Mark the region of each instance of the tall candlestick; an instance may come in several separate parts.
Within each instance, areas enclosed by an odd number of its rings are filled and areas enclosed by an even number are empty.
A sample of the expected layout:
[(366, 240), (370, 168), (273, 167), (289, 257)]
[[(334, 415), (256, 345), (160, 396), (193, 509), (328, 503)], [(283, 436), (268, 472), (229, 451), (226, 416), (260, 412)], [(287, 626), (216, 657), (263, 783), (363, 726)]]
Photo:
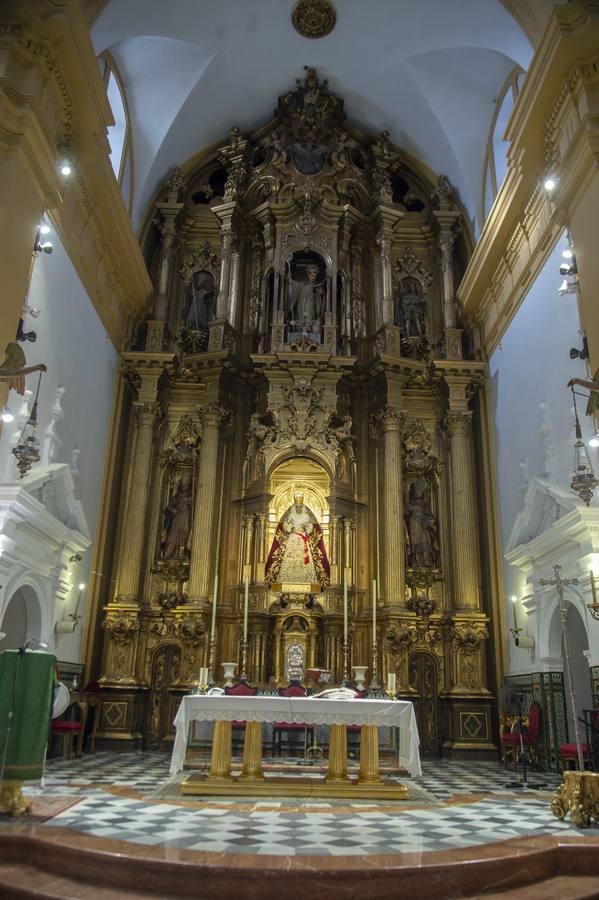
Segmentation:
[(347, 569), (344, 569), (344, 587), (343, 602), (344, 624), (344, 642), (347, 646), (348, 638), (348, 596), (347, 573)]
[(373, 645), (376, 644), (376, 630), (377, 594), (377, 582), (375, 578), (372, 583), (372, 608), (373, 606), (372, 615)]
[(593, 604), (597, 604), (597, 598), (595, 582), (594, 573), (592, 569), (590, 569), (590, 574), (591, 586), (592, 590)]
[(218, 574), (215, 574), (214, 581), (213, 603), (212, 607), (211, 630), (211, 634), (210, 638), (214, 642), (216, 623), (217, 600), (218, 584)]
[(249, 598), (249, 577), (246, 575), (245, 582), (244, 611), (243, 636), (244, 642), (247, 642), (248, 628), (248, 620)]

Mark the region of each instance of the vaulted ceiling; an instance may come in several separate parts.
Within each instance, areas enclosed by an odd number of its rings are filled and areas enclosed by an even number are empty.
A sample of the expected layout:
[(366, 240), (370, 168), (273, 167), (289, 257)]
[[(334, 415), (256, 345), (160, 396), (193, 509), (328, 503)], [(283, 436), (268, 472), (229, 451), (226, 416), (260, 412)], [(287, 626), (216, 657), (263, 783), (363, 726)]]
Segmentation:
[(533, 51), (524, 32), (498, 0), (335, 0), (337, 23), (331, 34), (318, 40), (306, 39), (295, 31), (290, 20), (293, 0), (158, 0), (109, 0), (93, 26), (92, 35), (97, 53), (110, 50), (124, 79), (132, 121), (135, 170), (134, 223), (137, 227), (157, 186), (168, 171), (208, 145), (224, 140), (233, 125), (248, 130), (270, 120), (279, 95), (293, 88), (305, 65), (314, 66), (333, 92), (343, 98), (350, 121), (374, 133), (388, 128), (395, 143), (453, 182), (473, 219), (478, 213), (486, 142), (497, 96), (509, 73), (517, 63), (526, 70)]

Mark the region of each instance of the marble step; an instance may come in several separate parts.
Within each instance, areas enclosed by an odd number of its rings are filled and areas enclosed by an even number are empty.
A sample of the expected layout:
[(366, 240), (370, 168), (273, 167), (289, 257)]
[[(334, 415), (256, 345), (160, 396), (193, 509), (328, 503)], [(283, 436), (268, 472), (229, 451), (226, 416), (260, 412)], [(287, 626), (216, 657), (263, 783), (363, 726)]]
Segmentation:
[(586, 876), (557, 876), (529, 885), (496, 893), (477, 894), (470, 900), (514, 900), (522, 898), (526, 900), (592, 900), (599, 897), (599, 876)]

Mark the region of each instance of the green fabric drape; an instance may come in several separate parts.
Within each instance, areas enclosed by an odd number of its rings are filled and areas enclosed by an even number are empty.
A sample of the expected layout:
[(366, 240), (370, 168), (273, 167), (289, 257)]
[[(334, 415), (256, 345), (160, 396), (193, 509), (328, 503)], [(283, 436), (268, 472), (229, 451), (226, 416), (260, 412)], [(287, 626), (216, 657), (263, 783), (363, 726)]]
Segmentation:
[(0, 653), (0, 765), (3, 757), (8, 727), (9, 713), (14, 707), (14, 713), (8, 744), (4, 774), (4, 780), (38, 780), (42, 775), (45, 752), (51, 719), (51, 710), (56, 668), (56, 656), (38, 651), (28, 651), (20, 656), (17, 651), (8, 650)]

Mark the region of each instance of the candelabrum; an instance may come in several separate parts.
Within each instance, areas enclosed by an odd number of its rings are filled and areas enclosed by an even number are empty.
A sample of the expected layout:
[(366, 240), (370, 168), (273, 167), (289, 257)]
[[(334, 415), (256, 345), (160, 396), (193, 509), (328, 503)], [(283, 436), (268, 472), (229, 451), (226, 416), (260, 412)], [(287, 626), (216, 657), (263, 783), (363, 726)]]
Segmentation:
[(209, 682), (212, 684), (214, 681), (214, 665), (216, 645), (216, 639), (214, 635), (209, 644), (208, 668), (208, 672)]
[(349, 683), (350, 679), (349, 674), (349, 641), (344, 639), (343, 644), (343, 678), (342, 682), (344, 685)]
[(371, 681), (369, 686), (370, 690), (376, 690), (380, 689), (381, 685), (378, 681), (378, 646), (375, 641), (372, 646), (372, 676)]
[(241, 671), (239, 677), (241, 681), (248, 681), (247, 668), (247, 660), (248, 640), (241, 640)]

